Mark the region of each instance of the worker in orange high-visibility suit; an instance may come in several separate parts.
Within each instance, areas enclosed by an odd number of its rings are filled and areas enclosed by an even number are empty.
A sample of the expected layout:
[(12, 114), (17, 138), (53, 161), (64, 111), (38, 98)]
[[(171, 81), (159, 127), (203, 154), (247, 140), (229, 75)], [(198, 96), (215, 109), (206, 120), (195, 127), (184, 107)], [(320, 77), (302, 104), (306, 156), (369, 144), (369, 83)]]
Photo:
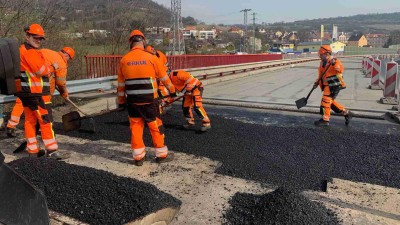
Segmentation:
[(335, 100), (339, 93), (341, 89), (345, 89), (346, 85), (343, 79), (344, 68), (340, 60), (333, 57), (332, 54), (332, 48), (328, 45), (323, 45), (319, 50), (319, 55), (321, 62), (318, 71), (318, 77), (314, 84), (314, 89), (319, 85), (323, 93), (322, 99), (321, 101), (320, 112), (323, 116), (323, 118), (313, 123), (317, 126), (328, 126), (330, 118), (331, 113), (330, 112), (331, 108), (335, 113), (341, 113), (345, 118), (345, 124), (348, 125), (352, 117), (352, 113), (346, 109), (340, 104)]
[(176, 96), (175, 89), (170, 80), (166, 72), (164, 67), (156, 56), (144, 50), (146, 41), (145, 37), (141, 31), (137, 30), (133, 30), (130, 35), (129, 41), (131, 50), (120, 61), (118, 73), (118, 89), (117, 87), (119, 110), (122, 111), (127, 107), (129, 116), (131, 133), (131, 145), (133, 153), (133, 157), (137, 166), (143, 165), (146, 153), (143, 138), (143, 130), (146, 123), (150, 131), (155, 149), (156, 159), (157, 163), (167, 162), (173, 160), (173, 154), (168, 153), (168, 149), (164, 142), (164, 136), (162, 124), (158, 108), (157, 80), (163, 82), (170, 92), (172, 96)]
[(177, 70), (179, 71), (174, 71), (169, 74), (170, 79), (178, 92), (182, 92), (185, 91), (185, 95), (183, 99), (183, 107), (182, 105), (184, 115), (186, 118), (187, 122), (184, 126), (184, 128), (188, 129), (195, 126), (195, 121), (193, 115), (193, 109), (202, 120), (202, 124), (201, 131), (206, 131), (211, 128), (211, 123), (209, 118), (202, 104), (202, 95), (204, 89), (202, 83), (198, 79), (194, 77), (189, 73), (182, 70)]
[(58, 150), (58, 145), (54, 135), (51, 122), (44, 101), (42, 97), (46, 95), (50, 95), (49, 76), (59, 67), (57, 63), (50, 65), (46, 64), (45, 60), (42, 53), (38, 49), (45, 38), (44, 29), (38, 24), (32, 24), (29, 26), (25, 27), (24, 31), (26, 32), (25, 42), (20, 47), (20, 76), (16, 80), (16, 94), (22, 102), (24, 108), (25, 120), (25, 135), (27, 142), (27, 151), (30, 156), (39, 156), (39, 149), (35, 126), (39, 122), (41, 132), (41, 136), (45, 146), (46, 152), (44, 153), (46, 156), (62, 160), (63, 156)]
[[(56, 52), (48, 49), (40, 49), (45, 59), (48, 64), (58, 63), (59, 67), (54, 73), (54, 76), (50, 76), (50, 96), (43, 96), (44, 101), (47, 109), (49, 113), (50, 119), (52, 122), (51, 97), (55, 91), (55, 87), (57, 84), (57, 89), (62, 93), (60, 93), (63, 98), (68, 98), (68, 91), (66, 87), (66, 80), (68, 61), (73, 59), (75, 53), (73, 49), (69, 47), (64, 47), (60, 52)], [(16, 127), (19, 123), (22, 114), (24, 110), (23, 104), (19, 98), (17, 98), (9, 119), (7, 125), (7, 135), (10, 137), (16, 137)]]
[(61, 51), (57, 52), (49, 49), (42, 49), (40, 50), (48, 64), (58, 63), (59, 67), (53, 74), (50, 78), (50, 95), (44, 96), (43, 97), (45, 104), (50, 116), (52, 122), (52, 102), (51, 100), (56, 88), (60, 93), (60, 94), (64, 99), (68, 99), (68, 91), (66, 85), (66, 80), (68, 64), (68, 61), (73, 59), (75, 52), (71, 47), (64, 47)]
[[(159, 102), (159, 106), (160, 114), (161, 114), (165, 113), (168, 109), (170, 107), (163, 107), (166, 105), (171, 101), (168, 90), (162, 82), (158, 81), (158, 88)], [(161, 62), (164, 66), (167, 73), (168, 75), (169, 71), (169, 67), (168, 63), (167, 58), (165, 55), (165, 54), (158, 50), (155, 50), (153, 46), (149, 45), (147, 45), (145, 49), (149, 52), (157, 56), (157, 57)]]

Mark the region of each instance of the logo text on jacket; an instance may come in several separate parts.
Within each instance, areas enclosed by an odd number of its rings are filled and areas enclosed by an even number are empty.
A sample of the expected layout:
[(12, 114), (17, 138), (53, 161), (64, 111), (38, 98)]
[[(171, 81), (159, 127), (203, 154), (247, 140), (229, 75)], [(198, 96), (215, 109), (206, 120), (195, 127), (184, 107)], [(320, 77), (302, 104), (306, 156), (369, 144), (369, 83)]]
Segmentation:
[(127, 65), (130, 66), (142, 65), (146, 65), (146, 63), (147, 65), (146, 60), (143, 60), (139, 61), (131, 61), (127, 62)]

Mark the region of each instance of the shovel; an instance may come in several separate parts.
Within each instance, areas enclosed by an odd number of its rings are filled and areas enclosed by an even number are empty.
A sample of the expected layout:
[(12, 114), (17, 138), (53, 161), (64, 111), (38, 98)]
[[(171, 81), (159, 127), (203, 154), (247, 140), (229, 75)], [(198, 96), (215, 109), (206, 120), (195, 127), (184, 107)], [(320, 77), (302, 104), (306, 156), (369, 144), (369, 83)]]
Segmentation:
[(310, 96), (314, 89), (316, 89), (316, 87), (313, 87), (309, 93), (308, 93), (307, 97), (304, 98), (304, 97), (295, 101), (297, 108), (299, 109), (307, 105), (307, 102)]
[(174, 99), (168, 103), (162, 106), (163, 109), (169, 106), (173, 103), (183, 98), (185, 94), (185, 92), (182, 92), (184, 93), (180, 96)]
[[(90, 132), (94, 133), (95, 131), (95, 123), (93, 118), (85, 113), (73, 102), (68, 98), (66, 98), (66, 101), (73, 105), (79, 112), (75, 111), (70, 112), (62, 116), (63, 128), (66, 131), (70, 131), (79, 129), (81, 126), (81, 120), (84, 119), (89, 119), (91, 126)], [(80, 112), (85, 116), (81, 117), (79, 113)]]

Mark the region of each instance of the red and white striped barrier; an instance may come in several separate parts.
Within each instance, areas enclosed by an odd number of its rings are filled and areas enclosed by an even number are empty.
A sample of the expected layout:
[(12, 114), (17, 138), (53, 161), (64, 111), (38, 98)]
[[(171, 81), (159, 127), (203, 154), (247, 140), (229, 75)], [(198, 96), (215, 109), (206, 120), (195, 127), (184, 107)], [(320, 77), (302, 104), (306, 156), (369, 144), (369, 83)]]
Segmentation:
[(371, 75), (372, 71), (372, 67), (373, 59), (372, 57), (368, 57), (367, 60), (367, 66), (366, 77), (369, 78), (373, 75)]
[(386, 64), (386, 76), (384, 84), (384, 88), (383, 95), (385, 97), (392, 97), (394, 98), (396, 94), (396, 83), (398, 75), (398, 65), (395, 61), (391, 61)]
[(371, 83), (370, 88), (373, 89), (380, 89), (379, 84), (379, 77), (381, 70), (381, 60), (377, 59), (374, 59), (372, 62), (371, 80)]

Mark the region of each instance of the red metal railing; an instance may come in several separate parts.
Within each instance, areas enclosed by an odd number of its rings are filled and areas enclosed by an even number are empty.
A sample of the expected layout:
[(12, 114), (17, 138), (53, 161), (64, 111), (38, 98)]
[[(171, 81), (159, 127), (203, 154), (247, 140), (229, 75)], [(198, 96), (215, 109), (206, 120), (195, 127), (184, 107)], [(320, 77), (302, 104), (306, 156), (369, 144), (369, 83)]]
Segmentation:
[[(246, 55), (187, 55), (171, 56), (167, 56), (170, 66), (172, 70), (179, 69), (183, 69), (204, 67), (208, 67), (224, 65), (240, 64), (245, 63), (258, 62), (276, 60), (281, 60), (283, 55), (277, 54), (248, 54)], [(89, 55), (85, 56), (86, 62), (86, 74), (87, 78), (92, 78), (109, 76), (116, 75), (118, 70), (118, 66), (119, 62), (122, 57), (121, 55)]]

